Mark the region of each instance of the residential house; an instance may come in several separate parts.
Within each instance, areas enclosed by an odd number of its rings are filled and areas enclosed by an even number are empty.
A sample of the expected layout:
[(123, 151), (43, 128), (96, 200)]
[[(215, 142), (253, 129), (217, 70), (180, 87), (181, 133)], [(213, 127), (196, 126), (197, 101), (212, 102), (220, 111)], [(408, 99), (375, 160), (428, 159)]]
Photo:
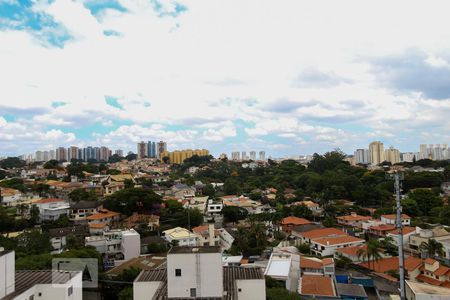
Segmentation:
[(154, 270), (145, 270), (140, 273), (133, 283), (133, 299), (137, 300), (152, 299), (210, 299), (245, 300), (266, 299), (265, 279), (260, 268), (248, 268), (233, 266), (222, 266), (222, 257), (219, 247), (211, 246), (205, 247), (173, 247), (168, 253), (166, 267), (159, 268)]
[(274, 251), (271, 255), (269, 261), (265, 270), (264, 275), (269, 277), (284, 284), (285, 288), (291, 291), (296, 291), (298, 288), (298, 282), (300, 274), (300, 255), (283, 251)]
[(158, 229), (160, 225), (159, 220), (161, 218), (157, 215), (149, 214), (151, 215), (144, 214), (132, 213), (134, 214), (127, 218), (122, 221), (122, 226), (129, 229), (134, 228), (141, 226), (146, 226), (149, 230), (154, 231)]
[(303, 200), (305, 201), (300, 201), (291, 203), (291, 206), (305, 205), (308, 209), (310, 209), (313, 214), (317, 216), (322, 214), (322, 209), (319, 204), (314, 202), (310, 200)]
[(333, 258), (328, 258), (320, 259), (315, 257), (311, 257), (301, 256), (300, 259), (300, 270), (302, 275), (318, 275), (327, 276), (331, 277), (335, 275), (335, 266)]
[(52, 254), (57, 254), (61, 252), (66, 249), (67, 243), (67, 237), (70, 236), (83, 240), (89, 233), (88, 227), (83, 225), (79, 225), (81, 226), (76, 226), (60, 228), (55, 228), (49, 229), (49, 235), (51, 244), (53, 249)]
[(178, 246), (198, 246), (200, 242), (200, 237), (196, 234), (193, 233), (187, 229), (180, 227), (176, 227), (162, 232), (162, 237), (168, 242), (173, 244), (174, 243)]
[(124, 189), (125, 189), (125, 183), (123, 182), (116, 182), (114, 181), (110, 183), (103, 186), (103, 194), (104, 196), (108, 196), (113, 194)]
[[(390, 224), (395, 225), (396, 223), (396, 214), (384, 214), (386, 215), (381, 215), (381, 221), (386, 224)], [(409, 226), (411, 222), (411, 217), (405, 214), (402, 214), (401, 217), (402, 225), (405, 226)]]
[(337, 294), (335, 284), (331, 277), (327, 277), (315, 275), (303, 275), (299, 281), (299, 285), (298, 292), (301, 296), (309, 298), (321, 298), (334, 299), (332, 298), (340, 299)]
[[(421, 230), (419, 227), (404, 226), (402, 229), (403, 243), (405, 247), (409, 244), (409, 240), (411, 235), (415, 234)], [(400, 239), (400, 237), (397, 229), (394, 229), (394, 230), (387, 232), (386, 237), (389, 237), (393, 239), (393, 242), (397, 247)]]
[(396, 228), (396, 226), (392, 224), (382, 224), (374, 226), (373, 226), (369, 228), (367, 232), (372, 235), (378, 237), (385, 237), (388, 233), (392, 233)]
[(198, 245), (203, 246), (219, 246), (221, 240), (219, 236), (219, 230), (215, 229), (214, 227), (214, 223), (208, 223), (207, 225), (203, 225), (192, 228), (192, 232), (198, 236), (199, 237), (198, 244)]
[(78, 202), (72, 202), (70, 205), (70, 219), (75, 222), (78, 223), (84, 222), (88, 216), (98, 213), (101, 208), (102, 210), (102, 207), (100, 203), (96, 201), (90, 201), (82, 200)]
[(0, 299), (9, 300), (31, 300), (35, 299), (44, 300), (52, 300), (56, 299), (67, 300), (82, 300), (82, 272), (78, 271), (42, 270), (15, 270), (15, 251), (6, 251), (0, 247)]
[(281, 222), (282, 230), (289, 235), (294, 227), (312, 224), (313, 223), (308, 220), (303, 218), (299, 218), (294, 216), (290, 216), (282, 219)]
[(103, 231), (101, 236), (90, 236), (85, 238), (85, 246), (91, 246), (95, 247), (97, 251), (103, 255), (105, 260), (120, 260), (118, 261), (124, 260), (126, 261), (132, 258), (139, 256), (141, 250), (140, 237), (139, 233), (132, 229), (127, 230), (120, 229), (116, 230)]
[[(361, 257), (360, 253), (364, 253), (367, 249), (367, 245), (365, 244), (360, 244), (362, 245), (353, 246), (337, 249), (334, 255), (334, 258), (337, 259), (340, 257), (345, 257), (351, 260), (352, 262), (357, 263), (361, 262), (366, 258), (362, 256)], [(380, 254), (382, 259), (383, 258), (387, 258), (391, 256), (382, 250), (381, 250)]]
[(347, 235), (341, 236), (327, 236), (315, 238), (311, 240), (311, 251), (316, 254), (322, 256), (333, 256), (336, 251), (341, 248), (351, 247), (352, 246), (361, 245), (365, 243), (365, 240), (351, 236)]
[(9, 188), (0, 187), (0, 205), (9, 206), (13, 206), (22, 200), (22, 192), (19, 192), (21, 191), (15, 189)]
[(446, 247), (446, 246), (450, 240), (450, 233), (442, 226), (437, 226), (431, 229), (421, 229), (416, 233), (412, 234), (409, 238), (409, 242), (408, 246), (411, 251), (416, 254), (421, 254), (422, 252), (420, 248), (422, 244), (427, 243), (432, 239), (443, 244), (445, 252), (444, 255), (445, 258), (450, 258), (450, 247)]
[(423, 283), (410, 281), (406, 281), (405, 290), (405, 298), (408, 300), (433, 300), (437, 299), (444, 300), (450, 300), (450, 289), (443, 287), (439, 286), (435, 286)]
[(362, 227), (361, 223), (372, 219), (372, 217), (368, 216), (361, 216), (354, 212), (353, 211), (350, 215), (340, 216), (336, 217), (337, 223), (341, 225), (359, 228), (363, 228)]
[(118, 223), (120, 219), (120, 213), (107, 210), (103, 208), (98, 211), (98, 212), (87, 217), (85, 218), (88, 222), (91, 234), (99, 233), (103, 230), (107, 230)]
[(40, 220), (48, 221), (52, 221), (57, 220), (60, 216), (69, 214), (70, 205), (64, 199), (56, 198), (48, 198), (42, 199), (32, 201), (32, 205), (36, 205), (39, 210), (40, 216)]

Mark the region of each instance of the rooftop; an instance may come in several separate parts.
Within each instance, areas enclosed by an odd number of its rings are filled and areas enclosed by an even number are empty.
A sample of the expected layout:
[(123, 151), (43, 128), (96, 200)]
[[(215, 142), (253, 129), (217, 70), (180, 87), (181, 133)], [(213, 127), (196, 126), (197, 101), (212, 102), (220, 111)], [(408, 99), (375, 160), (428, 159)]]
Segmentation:
[(120, 213), (107, 210), (108, 209), (103, 209), (98, 212), (98, 213), (91, 215), (86, 218), (88, 220), (99, 220), (105, 218), (110, 218), (115, 217), (120, 215)]
[(325, 246), (342, 244), (351, 243), (364, 242), (364, 240), (362, 239), (351, 236), (345, 235), (347, 236), (327, 237), (323, 237), (312, 239), (314, 242)]
[(64, 284), (71, 280), (78, 272), (59, 271), (45, 270), (21, 270), (15, 272), (15, 291), (2, 299), (4, 300), (13, 299), (17, 296), (21, 294), (30, 288), (38, 284)]
[(290, 216), (285, 218), (283, 218), (281, 223), (284, 225), (302, 225), (311, 224), (311, 222), (310, 221), (303, 218), (299, 218), (294, 216)]
[[(396, 214), (384, 214), (386, 215), (382, 215), (380, 216), (388, 219), (390, 219), (395, 220), (396, 218)], [(401, 216), (403, 220), (410, 219), (411, 219), (411, 217), (405, 214), (401, 214), (403, 215)]]
[(365, 291), (363, 286), (358, 284), (349, 284), (337, 283), (336, 286), (339, 295), (344, 296), (360, 297), (367, 298), (367, 295)]
[(329, 296), (332, 297), (336, 295), (331, 277), (323, 277), (319, 275), (303, 275), (300, 280), (300, 284), (299, 291), (301, 295)]
[(33, 201), (34, 204), (43, 204), (48, 203), (61, 202), (65, 202), (65, 200), (64, 199), (56, 198), (45, 198), (47, 199), (42, 199)]
[(415, 294), (420, 294), (437, 295), (441, 295), (450, 296), (450, 289), (437, 286), (435, 286), (423, 283), (416, 282), (406, 281), (406, 283), (411, 289)]
[(218, 246), (209, 246), (195, 247), (179, 246), (175, 246), (167, 253), (170, 254), (180, 254), (199, 253), (220, 253), (220, 247)]
[(348, 235), (344, 232), (336, 228), (325, 228), (321, 229), (317, 229), (301, 233), (300, 235), (306, 238), (312, 239), (315, 238), (330, 236), (335, 235), (335, 236), (344, 235)]

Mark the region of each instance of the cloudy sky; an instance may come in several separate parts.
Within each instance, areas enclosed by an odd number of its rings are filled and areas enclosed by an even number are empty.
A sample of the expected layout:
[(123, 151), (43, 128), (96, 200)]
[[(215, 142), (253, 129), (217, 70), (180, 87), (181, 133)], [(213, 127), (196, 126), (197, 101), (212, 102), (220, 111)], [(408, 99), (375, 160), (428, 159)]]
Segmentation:
[(327, 151), (338, 147), (350, 153), (376, 139), (405, 151), (416, 151), (420, 143), (450, 143), (450, 3), (446, 1), (368, 1), (202, 0), (76, 0), (32, 1), (0, 0), (0, 155), (16, 155), (63, 146), (106, 145), (113, 149), (135, 150), (138, 140), (166, 140), (170, 150), (185, 148), (208, 148), (216, 155), (222, 152), (260, 150), (274, 156), (293, 155)]

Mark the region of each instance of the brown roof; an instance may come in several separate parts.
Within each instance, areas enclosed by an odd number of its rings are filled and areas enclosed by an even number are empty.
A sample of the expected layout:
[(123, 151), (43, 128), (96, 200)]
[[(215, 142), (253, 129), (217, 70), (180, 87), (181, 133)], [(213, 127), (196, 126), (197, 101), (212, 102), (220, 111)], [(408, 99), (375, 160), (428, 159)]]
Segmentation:
[[(374, 263), (375, 267), (373, 267), (373, 263), (371, 262), (369, 267), (367, 262), (360, 263), (359, 265), (364, 267), (375, 271), (378, 272), (384, 273), (390, 270), (397, 270), (399, 267), (399, 258), (396, 256), (393, 257), (385, 258), (378, 261)], [(404, 262), (405, 266), (405, 270), (412, 271), (420, 267), (422, 263), (421, 259), (414, 257), (410, 256), (406, 258), (405, 258)]]
[(430, 264), (431, 265), (435, 263), (437, 261), (431, 258), (428, 258), (424, 261), (426, 264)]
[(322, 261), (319, 260), (319, 261), (309, 258), (301, 256), (300, 259), (300, 266), (301, 268), (316, 269), (322, 269), (323, 267)]
[(336, 250), (336, 252), (348, 255), (348, 256), (352, 256), (357, 257), (358, 255), (358, 251), (361, 249), (365, 250), (367, 247), (367, 245), (365, 244), (361, 245), (359, 245), (342, 248)]
[(438, 276), (442, 276), (449, 272), (450, 270), (450, 268), (441, 265), (434, 273), (434, 275)]
[(87, 217), (86, 219), (89, 220), (99, 220), (105, 218), (109, 218), (117, 216), (121, 215), (120, 214), (120, 213), (107, 210), (108, 209), (102, 209), (97, 213)]
[[(384, 214), (386, 215), (382, 215), (380, 216), (388, 219), (394, 219), (395, 221), (396, 217), (396, 214)], [(402, 214), (401, 217), (403, 219), (410, 219), (411, 217), (405, 214)]]
[(295, 216), (291, 216), (283, 218), (281, 224), (284, 225), (302, 225), (311, 224), (311, 222), (310, 221), (303, 218), (293, 217)]
[(301, 233), (300, 232), (300, 236), (311, 239), (316, 238), (329, 236), (336, 235), (347, 235), (346, 233), (341, 230), (334, 228), (324, 228), (322, 229), (317, 229)]
[(324, 237), (313, 239), (312, 240), (317, 243), (323, 245), (334, 245), (348, 243), (360, 242), (364, 242), (364, 240), (362, 239), (351, 236), (345, 235), (347, 236), (328, 237)]
[(372, 226), (369, 228), (370, 230), (381, 231), (391, 231), (395, 229), (395, 225), (389, 224), (380, 224), (382, 225)]
[[(409, 226), (404, 226), (402, 229), (402, 234), (404, 235), (415, 232), (417, 228)], [(389, 231), (389, 233), (397, 235), (398, 234), (397, 229), (396, 229)]]
[(436, 279), (428, 277), (422, 274), (416, 277), (417, 280), (425, 283), (437, 286), (439, 286), (444, 283)]
[(33, 201), (33, 203), (37, 203), (41, 204), (48, 203), (58, 202), (62, 202), (66, 201), (64, 199), (56, 198), (45, 198), (47, 199), (42, 199)]
[(373, 218), (369, 216), (353, 215), (347, 215), (343, 216), (339, 216), (335, 218), (339, 220), (350, 221), (363, 221), (370, 220)]
[(300, 294), (305, 295), (328, 296), (332, 297), (336, 295), (331, 277), (324, 277), (317, 275), (303, 275), (301, 278), (301, 286), (300, 290), (301, 290)]
[(405, 265), (405, 269), (408, 271), (412, 271), (418, 268), (423, 264), (423, 260), (419, 258), (411, 256), (408, 256), (410, 257), (405, 258), (404, 263)]

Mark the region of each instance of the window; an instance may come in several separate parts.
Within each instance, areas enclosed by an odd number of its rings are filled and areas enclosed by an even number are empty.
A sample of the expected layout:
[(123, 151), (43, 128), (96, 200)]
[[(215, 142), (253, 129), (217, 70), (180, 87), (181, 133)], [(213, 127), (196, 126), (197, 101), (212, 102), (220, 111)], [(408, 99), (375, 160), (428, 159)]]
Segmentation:
[(73, 286), (70, 286), (68, 289), (68, 296), (71, 296), (73, 293)]
[(41, 297), (42, 295), (42, 293), (40, 291), (38, 294), (38, 297)]
[(196, 297), (196, 288), (191, 288), (190, 291), (190, 297)]
[(242, 292), (242, 289), (240, 288), (238, 288), (238, 292)]
[(176, 277), (180, 277), (181, 275), (181, 269), (175, 269), (175, 275)]
[(34, 295), (30, 295), (32, 296), (29, 296), (29, 300), (34, 300)]

